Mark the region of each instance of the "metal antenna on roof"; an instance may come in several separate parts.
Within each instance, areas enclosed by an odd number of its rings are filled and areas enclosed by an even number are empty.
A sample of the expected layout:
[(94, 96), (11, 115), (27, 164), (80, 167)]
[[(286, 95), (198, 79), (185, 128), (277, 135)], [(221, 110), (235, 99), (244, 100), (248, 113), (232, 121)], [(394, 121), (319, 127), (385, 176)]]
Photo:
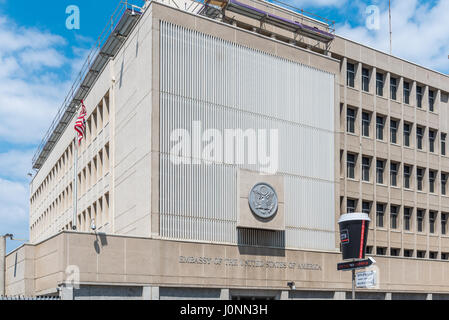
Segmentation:
[(392, 55), (392, 24), (391, 7), (391, 0), (389, 0), (389, 24), (390, 40), (390, 55)]

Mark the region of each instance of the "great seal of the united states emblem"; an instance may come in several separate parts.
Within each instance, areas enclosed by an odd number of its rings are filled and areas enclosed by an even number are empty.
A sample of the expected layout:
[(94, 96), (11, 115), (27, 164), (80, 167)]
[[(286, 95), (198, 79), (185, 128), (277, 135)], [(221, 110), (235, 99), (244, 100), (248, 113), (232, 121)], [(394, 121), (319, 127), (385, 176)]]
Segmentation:
[(276, 215), (278, 208), (278, 198), (276, 192), (273, 187), (266, 183), (259, 183), (254, 186), (250, 192), (249, 197), (249, 204), (252, 211), (256, 216), (262, 219), (267, 220), (272, 218)]

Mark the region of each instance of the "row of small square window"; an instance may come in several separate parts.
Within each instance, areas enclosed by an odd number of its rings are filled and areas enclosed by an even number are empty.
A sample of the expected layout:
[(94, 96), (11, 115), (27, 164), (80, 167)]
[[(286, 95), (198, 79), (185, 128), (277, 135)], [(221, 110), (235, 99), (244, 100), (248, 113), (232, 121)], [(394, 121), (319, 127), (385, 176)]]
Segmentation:
[[(376, 203), (376, 227), (381, 228), (385, 228), (385, 213), (387, 205), (383, 203)], [(399, 229), (399, 219), (400, 205), (390, 205), (390, 229)], [(411, 231), (412, 227), (412, 220), (413, 208), (409, 207), (404, 207), (403, 220), (403, 229), (406, 231)], [(416, 228), (417, 232), (424, 232), (426, 209), (416, 209)], [(434, 211), (429, 211), (429, 234), (436, 234), (436, 224), (438, 216), (438, 212)], [(441, 235), (447, 235), (447, 226), (449, 215), (449, 213), (441, 213)], [(357, 200), (353, 199), (347, 199), (347, 212), (350, 213), (356, 212), (357, 204)], [(362, 212), (370, 215), (371, 211), (372, 203), (368, 201), (362, 201)]]
[[(371, 168), (371, 157), (362, 157), (362, 166), (361, 177), (363, 182), (371, 182), (370, 176)], [(355, 179), (356, 158), (357, 154), (347, 153), (347, 178), (351, 179)], [(384, 185), (385, 181), (384, 177), (386, 160), (382, 160), (376, 159), (376, 183)], [(400, 163), (390, 161), (390, 185), (394, 187), (398, 187), (398, 178)], [(403, 187), (406, 189), (411, 189), (411, 179), (413, 166), (404, 164), (403, 167)], [(426, 168), (416, 167), (416, 179), (417, 184), (416, 187), (418, 191), (423, 191), (424, 187), (424, 177)], [(435, 189), (438, 171), (429, 169), (429, 193), (435, 193)], [(441, 194), (446, 196), (447, 190), (447, 184), (449, 173), (441, 172), (440, 183), (441, 181)]]
[[(401, 249), (397, 248), (390, 248), (390, 256), (397, 257), (401, 256)], [(385, 247), (376, 247), (376, 255), (387, 255), (387, 248)], [(416, 253), (416, 258), (420, 258), (423, 259), (427, 258), (427, 252), (422, 250), (417, 250)], [(414, 250), (412, 249), (404, 249), (403, 252), (403, 256), (406, 257), (414, 257)], [(438, 259), (438, 252), (430, 251), (429, 254), (429, 259)], [(442, 252), (441, 255), (441, 260), (449, 260), (449, 253), (446, 253)], [(373, 247), (371, 246), (367, 246), (366, 251), (367, 254), (373, 254)]]
[[(349, 133), (355, 133), (355, 129), (356, 113), (355, 109), (348, 107), (347, 110), (347, 116), (346, 118), (347, 122), (346, 131)], [(369, 112), (362, 111), (362, 136), (366, 137), (370, 137), (371, 115)], [(386, 117), (378, 115), (376, 117), (376, 139), (379, 140), (384, 141), (384, 137), (385, 121)], [(390, 121), (390, 143), (397, 144), (398, 142), (398, 133), (400, 120), (392, 119)], [(411, 146), (411, 138), (410, 140), (413, 124), (405, 122), (403, 124), (403, 142), (404, 146), (409, 147)], [(426, 128), (422, 126), (416, 126), (416, 145), (419, 150), (423, 150), (423, 142), (425, 130)], [(437, 136), (437, 130), (428, 129), (429, 147), (429, 152), (435, 152), (435, 144)], [(442, 132), (440, 137), (441, 145), (441, 154), (446, 156), (446, 140), (447, 134)]]
[[(380, 96), (384, 96), (385, 75), (377, 71), (376, 76), (376, 95)], [(355, 86), (355, 64), (347, 62), (347, 86), (354, 88)], [(369, 92), (370, 72), (369, 68), (362, 68), (361, 87), (364, 92)], [(390, 77), (390, 99), (397, 100), (397, 94), (399, 83), (399, 78)], [(404, 81), (403, 86), (403, 100), (405, 104), (410, 104), (411, 83)], [(424, 95), (424, 88), (421, 86), (416, 86), (416, 104), (418, 108), (422, 108), (422, 104)], [(429, 95), (428, 99), (429, 105), (429, 110), (433, 112), (434, 111), (435, 101), (436, 95), (434, 90), (429, 90)]]

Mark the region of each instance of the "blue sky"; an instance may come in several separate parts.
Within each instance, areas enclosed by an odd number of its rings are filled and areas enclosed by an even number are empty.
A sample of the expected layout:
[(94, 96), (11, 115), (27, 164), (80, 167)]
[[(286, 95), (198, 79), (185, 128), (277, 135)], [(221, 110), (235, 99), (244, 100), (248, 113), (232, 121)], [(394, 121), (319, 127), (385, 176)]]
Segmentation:
[[(28, 200), (29, 194), (27, 173), (31, 171), (31, 160), (38, 144), (44, 135), (63, 100), (88, 51), (102, 31), (120, 0), (82, 0), (32, 1), (0, 0), (0, 234), (13, 233), (17, 238), (28, 239)], [(449, 24), (446, 16), (449, 11), (449, 0), (392, 0), (393, 24), (393, 54), (444, 73), (449, 73)], [(283, 0), (284, 2), (336, 21), (337, 34), (388, 52), (388, 0)], [(80, 30), (70, 30), (66, 29), (66, 9), (71, 4), (80, 8)], [(367, 28), (367, 8), (370, 4), (379, 7), (379, 28)], [(11, 241), (8, 245), (9, 251), (21, 243)], [(142, 0), (133, 0), (134, 4), (142, 4)]]

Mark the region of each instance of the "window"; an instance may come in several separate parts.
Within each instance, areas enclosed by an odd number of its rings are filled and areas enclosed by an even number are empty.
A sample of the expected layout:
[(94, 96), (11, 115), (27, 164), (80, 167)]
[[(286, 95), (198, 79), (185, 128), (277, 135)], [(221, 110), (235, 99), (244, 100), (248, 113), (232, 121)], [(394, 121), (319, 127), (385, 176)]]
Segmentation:
[(355, 133), (355, 110), (351, 108), (347, 108), (347, 132), (351, 133)]
[(404, 188), (409, 189), (410, 189), (410, 184), (411, 170), (411, 166), (405, 165), (404, 166)]
[(366, 249), (366, 254), (372, 254), (373, 250), (373, 247), (371, 246), (367, 246)]
[(363, 112), (362, 115), (362, 135), (365, 137), (369, 137), (370, 135), (370, 114), (366, 112)]
[(429, 111), (434, 112), (435, 95), (435, 92), (431, 90), (429, 90)]
[(380, 73), (376, 73), (376, 94), (379, 96), (383, 96), (384, 77), (384, 75)]
[(398, 121), (396, 120), (391, 120), (390, 123), (390, 142), (394, 144), (397, 144), (397, 139)]
[(363, 201), (362, 204), (362, 213), (364, 213), (370, 215), (371, 211), (371, 203), (366, 201)]
[(396, 187), (397, 185), (398, 166), (398, 163), (396, 163), (390, 162), (390, 182), (391, 186), (392, 186)]
[(424, 228), (424, 219), (425, 211), (422, 209), (418, 209), (417, 212), (417, 231), (419, 232), (423, 232)]
[(390, 255), (393, 256), (400, 256), (400, 249), (398, 248), (391, 248), (390, 251)]
[(442, 195), (446, 195), (446, 189), (448, 174), (444, 173), (441, 173), (441, 193)]
[(417, 106), (418, 108), (422, 108), (423, 92), (423, 87), (419, 86), (417, 86), (416, 91)]
[(429, 152), (435, 152), (435, 146), (436, 132), (432, 130), (429, 130)]
[(409, 231), (411, 230), (411, 224), (412, 208), (406, 208), (408, 207), (404, 208), (404, 230)]
[(376, 217), (377, 227), (383, 228), (384, 226), (384, 215), (385, 205), (383, 204), (377, 204), (376, 207)]
[(363, 68), (362, 69), (362, 90), (366, 92), (369, 92), (369, 69)]
[(439, 252), (429, 252), (429, 259), (437, 259), (438, 253)]
[(390, 208), (390, 228), (393, 229), (397, 229), (398, 227), (398, 218), (399, 208), (400, 207), (391, 205)]
[(407, 123), (404, 123), (404, 146), (410, 147), (410, 141), (411, 125)]
[(424, 169), (422, 168), (417, 168), (417, 189), (418, 191), (422, 191), (423, 189), (423, 183)]
[(393, 100), (397, 100), (397, 79), (395, 78), (390, 78), (390, 98)]
[(351, 199), (347, 199), (347, 213), (354, 213), (356, 210), (356, 200)]
[(377, 116), (376, 119), (376, 138), (379, 140), (383, 140), (384, 121), (384, 117), (380, 116)]
[(429, 232), (432, 234), (436, 233), (435, 232), (435, 223), (437, 215), (437, 212), (431, 211), (429, 213)]
[(347, 177), (351, 179), (355, 179), (355, 164), (356, 156), (353, 154), (349, 154), (348, 152), (347, 157)]
[(404, 82), (404, 102), (405, 104), (409, 104), (410, 102), (410, 83), (406, 82)]
[(430, 171), (429, 169), (429, 192), (431, 193), (435, 193), (435, 181), (437, 172), (435, 171)]
[(362, 160), (362, 181), (369, 182), (370, 180), (370, 158), (366, 157), (363, 157)]
[(347, 86), (354, 88), (355, 86), (355, 65), (351, 63), (348, 62), (347, 65)]
[(377, 247), (376, 250), (376, 254), (379, 255), (386, 255), (386, 252), (387, 248), (383, 247)]
[(404, 257), (413, 257), (413, 254), (414, 250), (406, 249), (404, 249)]
[(441, 259), (444, 260), (449, 260), (449, 253), (446, 253), (442, 252), (441, 255)]
[(446, 213), (442, 213), (441, 216), (441, 233), (442, 235), (446, 235), (447, 233), (447, 228), (448, 214)]
[(418, 149), (421, 150), (423, 149), (423, 144), (424, 128), (418, 126), (416, 130), (417, 146)]
[(424, 259), (426, 256), (426, 251), (422, 251), (418, 250), (417, 253), (417, 258)]
[(376, 163), (376, 179), (378, 184), (382, 184), (384, 183), (383, 179), (384, 169), (384, 161), (382, 160), (377, 160)]
[(442, 155), (446, 155), (446, 147), (445, 149), (446, 143), (446, 135), (445, 133), (441, 133), (441, 153)]

